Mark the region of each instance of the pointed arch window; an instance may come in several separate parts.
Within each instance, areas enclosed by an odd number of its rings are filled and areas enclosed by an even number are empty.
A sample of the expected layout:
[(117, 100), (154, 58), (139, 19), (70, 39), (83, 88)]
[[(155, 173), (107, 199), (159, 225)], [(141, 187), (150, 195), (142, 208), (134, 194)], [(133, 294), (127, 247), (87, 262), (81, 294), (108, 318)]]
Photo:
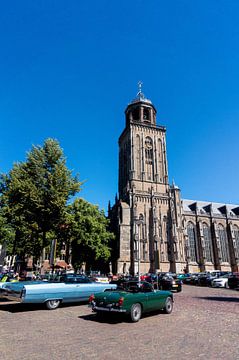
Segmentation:
[(138, 134), (136, 137), (136, 170), (137, 178), (140, 179), (141, 177), (141, 159), (140, 142), (140, 137)]
[(143, 117), (144, 121), (148, 122), (150, 119), (150, 112), (148, 108), (143, 108)]
[(195, 226), (193, 223), (189, 222), (187, 226), (188, 244), (189, 248), (189, 252), (190, 258), (192, 262), (196, 262), (197, 260), (197, 253), (196, 236)]
[(212, 241), (210, 227), (205, 223), (203, 223), (203, 232), (205, 248), (205, 253), (206, 261), (209, 262), (213, 262), (213, 256)]
[(239, 256), (239, 227), (236, 225), (235, 224), (233, 228), (234, 232), (235, 242), (237, 253), (236, 255)]
[(151, 138), (150, 137), (146, 137), (145, 142), (145, 160), (146, 168), (145, 166), (146, 174), (146, 179), (152, 181), (153, 179), (153, 142)]
[(228, 243), (226, 231), (223, 225), (221, 224), (218, 225), (218, 230), (219, 244), (221, 255), (221, 261), (224, 262), (229, 262), (229, 254)]

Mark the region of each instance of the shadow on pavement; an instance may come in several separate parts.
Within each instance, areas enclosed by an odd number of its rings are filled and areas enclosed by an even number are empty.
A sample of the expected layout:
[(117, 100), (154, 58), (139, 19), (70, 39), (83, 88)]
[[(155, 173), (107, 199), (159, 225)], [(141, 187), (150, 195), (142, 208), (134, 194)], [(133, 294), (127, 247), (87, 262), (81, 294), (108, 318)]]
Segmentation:
[(102, 323), (113, 324), (111, 325), (116, 324), (124, 322), (127, 322), (127, 320), (124, 316), (115, 314), (110, 314), (112, 316), (109, 316), (109, 314), (100, 315), (101, 314), (91, 313), (93, 314), (79, 316), (78, 318), (88, 321), (98, 322)]
[[(92, 313), (93, 314), (79, 316), (78, 318), (88, 321), (89, 321), (112, 324), (116, 324), (124, 322), (125, 323), (132, 323), (129, 316), (125, 315), (126, 314), (108, 313), (104, 313), (100, 314)], [(162, 310), (157, 310), (152, 312), (143, 314), (141, 319), (147, 318), (152, 316), (159, 315), (163, 316), (165, 315)]]
[[(35, 311), (43, 310), (44, 311), (57, 311), (57, 309), (55, 310), (48, 310), (45, 305), (46, 304), (26, 304), (10, 301), (7, 299), (2, 299), (4, 298), (0, 299), (0, 311), (4, 311), (13, 313), (17, 313)], [(71, 303), (61, 304), (59, 308), (65, 308), (73, 306), (85, 305), (85, 304), (89, 302), (82, 302), (78, 303)]]
[(4, 303), (0, 302), (0, 310), (3, 311), (14, 313), (27, 312), (31, 311), (46, 310), (46, 309), (43, 304), (36, 305), (34, 304), (24, 304), (12, 302)]
[(194, 298), (201, 299), (214, 301), (227, 302), (239, 302), (239, 297), (223, 297), (217, 296), (219, 297), (215, 296), (210, 296), (206, 297), (196, 297)]

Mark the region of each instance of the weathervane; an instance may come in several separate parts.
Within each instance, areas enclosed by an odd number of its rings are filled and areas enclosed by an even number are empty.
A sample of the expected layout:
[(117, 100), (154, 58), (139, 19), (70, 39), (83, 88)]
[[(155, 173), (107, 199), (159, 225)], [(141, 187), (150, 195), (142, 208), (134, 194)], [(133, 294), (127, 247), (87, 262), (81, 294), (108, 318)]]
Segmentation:
[(138, 90), (137, 96), (140, 98), (144, 98), (144, 94), (142, 92), (142, 88), (143, 82), (141, 81), (138, 82), (138, 86), (139, 92)]

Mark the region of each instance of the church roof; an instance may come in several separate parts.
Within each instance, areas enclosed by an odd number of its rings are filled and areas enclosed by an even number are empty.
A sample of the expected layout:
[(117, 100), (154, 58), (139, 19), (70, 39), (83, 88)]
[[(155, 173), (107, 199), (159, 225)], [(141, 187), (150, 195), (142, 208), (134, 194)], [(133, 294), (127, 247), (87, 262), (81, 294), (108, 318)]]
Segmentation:
[(200, 201), (194, 200), (182, 199), (182, 201), (183, 211), (188, 212), (192, 212), (196, 210), (196, 207), (198, 212), (198, 213), (205, 214), (209, 213), (211, 208), (213, 214), (218, 215), (225, 215), (225, 208), (229, 214), (229, 215), (234, 216), (234, 215), (238, 216), (239, 212), (239, 205), (233, 204), (228, 204), (213, 202)]

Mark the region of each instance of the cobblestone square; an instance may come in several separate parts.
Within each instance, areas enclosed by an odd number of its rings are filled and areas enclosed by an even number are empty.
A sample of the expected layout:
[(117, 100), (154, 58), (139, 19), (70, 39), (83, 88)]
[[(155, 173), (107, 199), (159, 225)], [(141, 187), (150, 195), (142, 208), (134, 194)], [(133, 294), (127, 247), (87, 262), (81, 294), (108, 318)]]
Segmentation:
[(239, 316), (239, 291), (188, 286), (184, 285), (182, 293), (175, 294), (174, 312), (170, 315), (160, 314), (145, 316), (137, 323), (131, 323), (120, 318), (106, 319), (102, 321), (98, 321), (87, 304), (68, 306), (63, 306), (56, 310), (50, 311), (41, 306), (30, 306), (6, 302), (2, 299), (0, 303), (0, 317), (1, 323), (0, 338), (1, 360), (18, 360), (23, 359), (27, 360), (64, 359), (70, 360), (79, 359), (110, 359), (114, 360), (121, 359), (182, 359), (235, 360), (239, 359), (239, 340), (238, 336)]

